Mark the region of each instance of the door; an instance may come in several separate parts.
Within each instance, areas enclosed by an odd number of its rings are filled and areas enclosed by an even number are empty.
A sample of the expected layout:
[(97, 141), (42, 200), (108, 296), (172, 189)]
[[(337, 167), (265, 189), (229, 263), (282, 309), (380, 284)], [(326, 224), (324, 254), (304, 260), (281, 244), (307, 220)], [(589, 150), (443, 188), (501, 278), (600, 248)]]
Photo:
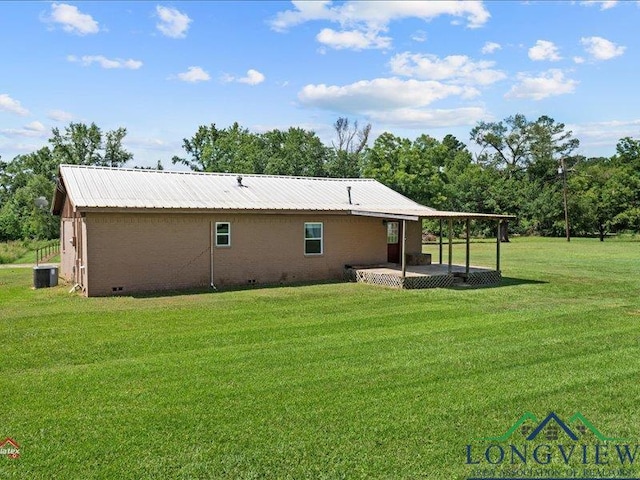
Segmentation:
[(396, 221), (387, 221), (387, 249), (388, 257), (387, 261), (390, 263), (394, 263), (399, 264), (401, 255), (401, 245), (400, 240), (402, 232), (400, 222)]

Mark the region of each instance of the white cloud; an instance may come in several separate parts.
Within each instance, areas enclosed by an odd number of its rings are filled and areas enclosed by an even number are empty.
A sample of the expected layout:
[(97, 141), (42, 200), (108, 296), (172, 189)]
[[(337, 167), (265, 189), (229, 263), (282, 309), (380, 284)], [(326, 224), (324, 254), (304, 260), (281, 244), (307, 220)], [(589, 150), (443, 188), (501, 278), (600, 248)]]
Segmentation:
[(259, 71), (253, 69), (249, 69), (246, 76), (239, 79), (238, 78), (238, 82), (247, 84), (252, 85), (256, 85), (261, 83), (265, 80), (265, 76)]
[(34, 121), (24, 126), (24, 128), (29, 131), (36, 132), (40, 134), (46, 131), (46, 127), (40, 122), (38, 121)]
[(529, 58), (534, 61), (556, 61), (561, 60), (558, 50), (557, 46), (552, 42), (544, 40), (538, 40), (535, 46), (531, 47), (528, 52)]
[(435, 55), (427, 54), (412, 54), (408, 52), (395, 55), (389, 62), (391, 70), (394, 74), (429, 80), (451, 80), (457, 83), (461, 83), (487, 85), (506, 78), (503, 72), (493, 69), (495, 62), (489, 61), (481, 61), (475, 62), (463, 55), (452, 55), (441, 59)]
[(0, 130), (1, 134), (7, 137), (45, 137), (48, 132), (45, 126), (41, 122), (37, 121), (33, 121), (20, 129), (6, 129)]
[(498, 43), (494, 42), (486, 42), (482, 48), (481, 51), (482, 54), (491, 54), (498, 50), (499, 50), (503, 47)]
[(156, 150), (165, 150), (176, 147), (165, 140), (153, 137), (133, 137), (127, 139), (126, 146)]
[(564, 73), (558, 69), (551, 69), (537, 76), (532, 76), (522, 73), (518, 74), (518, 81), (505, 96), (505, 98), (526, 98), (534, 100), (540, 100), (552, 96), (573, 93), (578, 82), (574, 80), (565, 78)]
[(585, 37), (581, 38), (581, 43), (589, 54), (596, 60), (608, 60), (623, 54), (626, 48), (623, 46), (619, 46), (608, 40), (597, 36)]
[(157, 29), (165, 36), (173, 38), (185, 38), (192, 19), (187, 15), (174, 8), (166, 7), (158, 5), (156, 8), (156, 12), (160, 20), (156, 25)]
[(397, 78), (379, 78), (371, 80), (365, 80), (343, 86), (328, 85), (322, 84), (316, 85), (310, 84), (305, 86), (298, 94), (298, 98), (301, 104), (339, 112), (352, 113), (366, 113), (403, 108), (414, 108), (426, 106), (438, 100), (453, 96), (458, 96), (464, 98), (471, 98), (476, 96), (480, 93), (474, 88), (466, 86), (450, 85), (435, 81), (402, 80)]
[(224, 74), (221, 79), (222, 82), (227, 83), (235, 82), (247, 84), (252, 85), (256, 85), (261, 83), (265, 80), (265, 76), (260, 72), (254, 69), (249, 69), (245, 77), (235, 77), (229, 74)]
[(567, 125), (567, 129), (570, 129), (575, 135), (580, 137), (582, 146), (592, 146), (596, 147), (601, 146), (612, 147), (616, 145), (621, 138), (627, 137), (638, 138), (638, 132), (640, 132), (640, 118), (633, 120), (617, 120), (571, 125)]
[(7, 94), (0, 94), (0, 111), (5, 111), (23, 116), (29, 115), (29, 111), (21, 105), (20, 101), (16, 100), (12, 98)]
[(119, 68), (135, 70), (140, 68), (143, 64), (141, 61), (131, 59), (125, 60), (117, 58), (115, 59), (109, 59), (101, 55), (91, 55), (83, 56), (79, 58), (74, 55), (67, 56), (67, 60), (71, 62), (81, 63), (85, 66), (89, 66), (94, 63), (96, 63), (105, 69), (119, 69)]
[(374, 112), (369, 112), (369, 118), (377, 123), (405, 128), (433, 128), (452, 127), (468, 125), (473, 125), (479, 121), (486, 118), (488, 116), (482, 107), (467, 107), (466, 108), (448, 109), (425, 109), (403, 108), (390, 111)]
[(283, 32), (294, 26), (311, 21), (325, 21), (339, 24), (342, 28), (340, 32), (325, 28), (316, 38), (331, 48), (351, 48), (355, 49), (372, 48), (387, 49), (391, 44), (391, 38), (378, 36), (386, 31), (390, 22), (409, 18), (416, 18), (428, 21), (443, 15), (466, 19), (466, 23), (469, 28), (476, 28), (485, 24), (491, 16), (481, 1), (454, 2), (450, 1), (428, 2), (400, 1), (387, 2), (367, 1), (349, 1), (334, 6), (332, 1), (292, 1), (294, 9), (278, 13), (270, 23), (272, 30)]
[(211, 77), (208, 73), (198, 66), (190, 66), (186, 72), (179, 73), (177, 76), (179, 79), (186, 82), (195, 83), (203, 81), (209, 81)]
[(581, 64), (585, 62), (585, 59), (582, 57), (578, 56), (574, 56), (573, 59), (574, 63), (579, 64)]
[(607, 10), (612, 8), (616, 6), (618, 2), (617, 0), (585, 0), (580, 2), (580, 5), (590, 7), (599, 5), (601, 10)]
[(60, 122), (68, 122), (74, 119), (74, 117), (71, 113), (61, 110), (52, 110), (48, 112), (47, 117), (55, 121)]
[(411, 39), (417, 42), (421, 43), (426, 41), (427, 39), (427, 34), (424, 30), (419, 30), (412, 34)]
[(325, 28), (316, 36), (317, 42), (335, 49), (350, 49), (354, 50), (371, 49), (385, 49), (391, 47), (391, 38), (379, 36), (377, 31), (360, 31), (356, 30), (342, 31), (336, 31), (329, 28)]
[(99, 24), (88, 14), (81, 13), (76, 6), (62, 3), (53, 3), (51, 6), (51, 15), (44, 20), (61, 25), (64, 32), (72, 33), (83, 36), (89, 34), (96, 34), (99, 30)]

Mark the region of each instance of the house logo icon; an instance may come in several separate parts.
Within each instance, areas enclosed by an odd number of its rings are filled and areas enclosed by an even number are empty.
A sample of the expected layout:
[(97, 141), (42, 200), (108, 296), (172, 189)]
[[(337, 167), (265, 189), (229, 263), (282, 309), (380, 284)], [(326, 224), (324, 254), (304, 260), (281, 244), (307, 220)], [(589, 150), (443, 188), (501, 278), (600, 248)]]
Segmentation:
[(0, 455), (5, 455), (10, 458), (17, 459), (20, 455), (20, 447), (17, 442), (12, 439), (8, 437), (0, 442)]
[(567, 438), (573, 441), (579, 441), (581, 438), (590, 433), (598, 440), (602, 442), (613, 441), (624, 441), (624, 439), (606, 436), (601, 432), (581, 413), (577, 412), (573, 415), (565, 422), (554, 412), (550, 413), (540, 422), (533, 413), (526, 412), (501, 436), (481, 438), (482, 441), (504, 442), (515, 436), (521, 435), (520, 439), (524, 438), (527, 441), (540, 440), (544, 438), (549, 441), (555, 441), (560, 439), (563, 435)]

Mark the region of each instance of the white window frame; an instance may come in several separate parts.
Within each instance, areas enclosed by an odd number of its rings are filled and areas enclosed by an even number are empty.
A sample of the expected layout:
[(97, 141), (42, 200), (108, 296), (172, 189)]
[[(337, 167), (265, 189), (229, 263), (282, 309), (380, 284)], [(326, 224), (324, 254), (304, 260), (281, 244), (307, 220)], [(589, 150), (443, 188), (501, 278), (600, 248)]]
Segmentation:
[[(324, 251), (324, 233), (323, 222), (304, 222), (304, 229), (303, 233), (304, 237), (304, 256), (318, 256), (323, 255)], [(307, 237), (307, 226), (311, 225), (320, 225), (320, 237)], [(307, 252), (307, 241), (317, 241), (320, 240), (320, 252)]]
[[(221, 248), (227, 248), (231, 247), (231, 222), (215, 222), (215, 246)], [(227, 225), (228, 232), (224, 233), (218, 233), (218, 227), (223, 225)], [(219, 243), (219, 236), (223, 236), (227, 238), (228, 244), (223, 244)]]

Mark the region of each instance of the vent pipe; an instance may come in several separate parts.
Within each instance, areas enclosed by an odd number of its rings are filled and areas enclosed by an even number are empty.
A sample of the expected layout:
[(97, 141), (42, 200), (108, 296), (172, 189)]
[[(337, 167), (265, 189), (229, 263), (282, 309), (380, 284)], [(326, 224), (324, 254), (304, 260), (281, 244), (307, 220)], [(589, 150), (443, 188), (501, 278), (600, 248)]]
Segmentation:
[(349, 204), (352, 204), (351, 193), (351, 186), (347, 186), (346, 189), (347, 187), (348, 198)]
[(243, 186), (242, 182), (243, 178), (240, 174), (239, 176), (238, 174), (237, 179), (238, 186), (242, 187)]

